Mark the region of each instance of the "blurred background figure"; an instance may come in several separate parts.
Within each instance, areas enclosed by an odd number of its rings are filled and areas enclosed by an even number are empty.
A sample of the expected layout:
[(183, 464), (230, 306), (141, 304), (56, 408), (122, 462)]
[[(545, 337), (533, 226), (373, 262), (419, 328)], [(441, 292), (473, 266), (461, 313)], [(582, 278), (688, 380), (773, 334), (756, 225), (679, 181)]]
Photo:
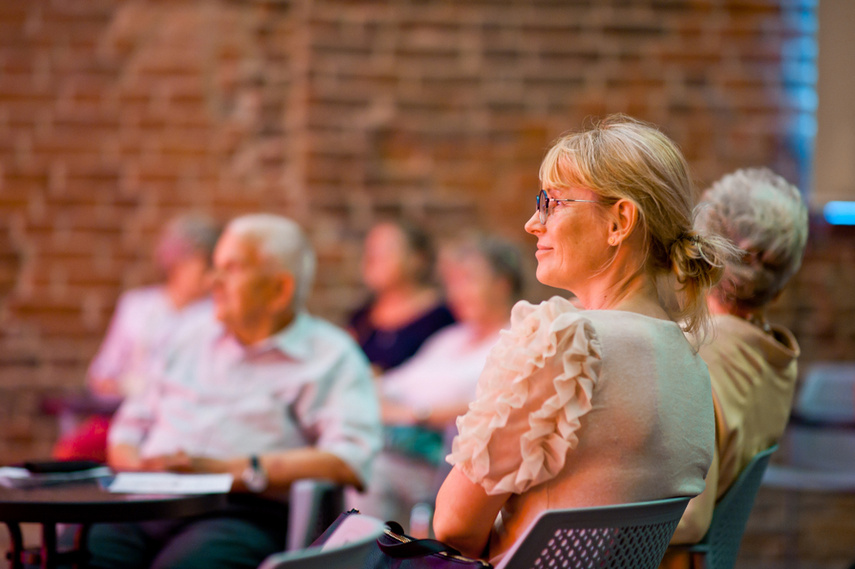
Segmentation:
[[(500, 330), (507, 327), (512, 305), (521, 295), (523, 284), (520, 253), (514, 245), (494, 237), (473, 234), (449, 244), (440, 256), (440, 272), (448, 303), (457, 323), (442, 329), (429, 338), (412, 358), (380, 377), (379, 388), (384, 429), (384, 450), (375, 464), (373, 477), (366, 494), (351, 496), (353, 505), (365, 513), (384, 519), (398, 521), (406, 527), (415, 504), (426, 504), (430, 513), (443, 474), (448, 471), (443, 459), (448, 450), (446, 432), (454, 429), (454, 419), (466, 412), (469, 402), (474, 401), (477, 382), (491, 347), (498, 341)], [(421, 533), (419, 528), (409, 527), (410, 532)], [(426, 532), (430, 520), (423, 520)]]
[(435, 253), (431, 237), (422, 229), (408, 222), (401, 221), (377, 223), (369, 232), (365, 240), (361, 269), (364, 283), (371, 292), (371, 298), (350, 318), (349, 329), (365, 352), (376, 373), (381, 373), (397, 366), (411, 357), (431, 334), (454, 322), (454, 317), (442, 300), (440, 292), (432, 281)]
[[(767, 168), (741, 169), (723, 177), (704, 193), (695, 225), (699, 230), (717, 233), (731, 240), (744, 251), (742, 255), (727, 262), (724, 276), (706, 300), (716, 329), (711, 341), (701, 346), (700, 354), (709, 367), (714, 398), (716, 422), (716, 452), (703, 493), (691, 501), (671, 543), (695, 543), (703, 537), (709, 527), (715, 505), (754, 456), (777, 442), (783, 433), (789, 416), (797, 380), (797, 359), (801, 351), (790, 330), (769, 323), (766, 314), (768, 305), (779, 296), (787, 283), (800, 267), (808, 235), (808, 214), (798, 189)], [(691, 561), (686, 553), (669, 550), (665, 565), (669, 567), (689, 567)]]
[(315, 251), (301, 228), (293, 220), (270, 213), (240, 216), (229, 223), (214, 251), (213, 303), (216, 320), (168, 343), (161, 372), (149, 379), (145, 393), (128, 395), (112, 422), (109, 435), (109, 465), (115, 470), (171, 471), (231, 474), (234, 482), (225, 507), (193, 517), (126, 524), (94, 524), (88, 535), (88, 568), (254, 568), (286, 544), (289, 507), (284, 495), (297, 479), (323, 479), (336, 484), (363, 487), (368, 478), (372, 460), (381, 447), (380, 412), (369, 363), (353, 339), (344, 330), (308, 313), (305, 305), (312, 288), (316, 261)]
[(88, 371), (87, 384), (89, 390), (105, 412), (88, 418), (76, 430), (62, 435), (54, 449), (54, 458), (66, 460), (73, 459), (106, 460), (106, 435), (109, 424), (109, 411), (115, 409), (125, 396), (139, 394), (149, 376), (151, 364), (173, 336), (203, 320), (213, 318), (212, 305), (209, 295), (211, 258), (221, 228), (211, 219), (199, 214), (187, 214), (171, 220), (163, 230), (155, 250), (155, 261), (163, 279), (163, 283), (129, 290), (120, 296), (106, 336)]

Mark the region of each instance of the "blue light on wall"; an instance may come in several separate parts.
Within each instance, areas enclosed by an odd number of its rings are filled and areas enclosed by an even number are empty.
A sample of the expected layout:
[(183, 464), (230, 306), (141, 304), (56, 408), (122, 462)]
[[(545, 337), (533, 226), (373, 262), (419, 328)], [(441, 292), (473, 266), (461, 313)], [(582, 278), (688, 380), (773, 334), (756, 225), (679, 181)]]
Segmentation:
[(787, 127), (787, 143), (791, 153), (798, 166), (797, 185), (802, 191), (806, 199), (812, 184), (811, 173), (815, 140), (817, 128), (816, 119), (818, 101), (817, 92), (817, 60), (818, 54), (817, 35), (818, 27), (817, 2), (813, 0), (802, 2), (783, 2), (781, 7), (786, 24), (794, 31), (800, 32), (782, 43), (781, 79), (790, 114)]
[(832, 225), (855, 225), (855, 202), (849, 201), (830, 201), (823, 207), (823, 214), (826, 221)]

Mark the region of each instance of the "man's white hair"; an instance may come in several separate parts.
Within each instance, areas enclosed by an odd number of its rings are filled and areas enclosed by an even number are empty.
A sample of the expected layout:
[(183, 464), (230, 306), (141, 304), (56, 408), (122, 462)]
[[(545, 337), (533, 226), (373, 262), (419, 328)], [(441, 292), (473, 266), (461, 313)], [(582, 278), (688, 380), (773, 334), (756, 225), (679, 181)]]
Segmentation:
[(295, 291), (291, 306), (296, 311), (303, 310), (313, 282), (316, 265), (316, 257), (311, 244), (303, 231), (297, 223), (285, 217), (272, 214), (260, 213), (240, 216), (229, 222), (226, 231), (257, 246), (259, 254), (264, 262), (270, 263), (273, 268), (286, 270), (295, 277)]

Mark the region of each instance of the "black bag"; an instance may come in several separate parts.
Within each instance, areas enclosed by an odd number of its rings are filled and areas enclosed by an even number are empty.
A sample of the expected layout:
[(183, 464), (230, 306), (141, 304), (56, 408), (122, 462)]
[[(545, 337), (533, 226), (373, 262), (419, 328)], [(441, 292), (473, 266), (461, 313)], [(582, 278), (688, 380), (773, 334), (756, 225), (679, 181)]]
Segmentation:
[[(463, 556), (456, 550), (437, 540), (431, 539), (415, 539), (405, 535), (401, 526), (396, 522), (386, 522), (387, 528), (385, 532), (377, 541), (377, 547), (369, 555), (363, 569), (493, 569), (488, 562)], [(356, 509), (340, 515), (336, 520), (311, 546), (321, 546), (347, 516), (360, 514)]]

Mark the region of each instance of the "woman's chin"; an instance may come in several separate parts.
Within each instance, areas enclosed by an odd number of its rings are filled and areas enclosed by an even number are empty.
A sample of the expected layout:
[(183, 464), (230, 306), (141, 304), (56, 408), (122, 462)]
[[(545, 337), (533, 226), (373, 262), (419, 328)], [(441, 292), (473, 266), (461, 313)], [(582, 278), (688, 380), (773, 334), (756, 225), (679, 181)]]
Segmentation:
[(536, 277), (538, 281), (542, 284), (549, 286), (555, 287), (559, 287), (556, 283), (555, 277), (549, 269), (541, 264), (539, 264), (536, 273)]

